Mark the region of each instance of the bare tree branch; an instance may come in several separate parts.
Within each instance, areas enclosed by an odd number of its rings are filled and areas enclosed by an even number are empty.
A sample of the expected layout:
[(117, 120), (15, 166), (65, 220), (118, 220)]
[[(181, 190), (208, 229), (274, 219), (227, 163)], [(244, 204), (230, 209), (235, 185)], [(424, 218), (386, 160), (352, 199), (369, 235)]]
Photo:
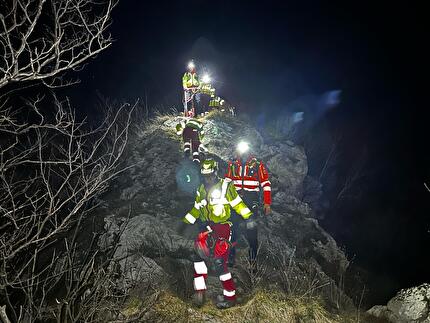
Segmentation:
[[(89, 255), (87, 261), (81, 262), (77, 253), (76, 231), (70, 245), (66, 240), (63, 255), (53, 253), (50, 264), (41, 269), (39, 267), (51, 245), (73, 228), (78, 228), (92, 209), (91, 205), (96, 197), (103, 193), (112, 179), (126, 169), (120, 167), (121, 157), (127, 144), (132, 112), (134, 107), (127, 104), (122, 105), (115, 113), (108, 112), (98, 128), (91, 130), (83, 123), (77, 121), (68, 101), (56, 102), (56, 112), (53, 119), (37, 105), (43, 104), (43, 98), (38, 98), (30, 103), (29, 109), (33, 112), (34, 123), (20, 121), (12, 108), (0, 108), (0, 133), (2, 137), (0, 145), (0, 292), (6, 295), (12, 290), (24, 292), (26, 302), (22, 308), (23, 313), (14, 312), (11, 316), (16, 317), (23, 315), (27, 318), (41, 319), (40, 314), (44, 312), (50, 289), (67, 273), (67, 291), (69, 299), (66, 307), (69, 318), (73, 317), (75, 321), (89, 313), (95, 314), (94, 310), (78, 311), (72, 307), (79, 301), (82, 293), (93, 284), (92, 280), (100, 274), (105, 267), (96, 265), (97, 251)], [(74, 277), (79, 267), (80, 277)], [(98, 296), (104, 300), (107, 294)], [(8, 310), (15, 311), (13, 307)]]
[(4, 305), (2, 306), (0, 306), (0, 319), (1, 319), (3, 323), (11, 323), (6, 313), (6, 306)]
[(0, 88), (10, 83), (27, 81), (42, 80), (46, 85), (56, 86), (67, 84), (57, 77), (69, 70), (78, 70), (90, 58), (95, 56), (112, 44), (112, 36), (107, 32), (110, 22), (110, 15), (117, 2), (117, 0), (12, 0), (6, 0), (0, 6)]
[[(17, 92), (33, 86), (37, 80), (51, 88), (72, 84), (73, 81), (64, 81), (64, 73), (81, 69), (86, 61), (111, 45), (113, 38), (107, 33), (112, 9), (118, 0), (5, 0), (0, 3), (0, 88), (5, 90), (0, 97), (0, 320), (4, 322), (95, 322), (105, 317), (105, 321), (119, 319), (119, 306), (127, 294), (116, 286), (118, 272), (112, 256), (116, 249), (116, 244), (108, 250), (98, 248), (96, 235), (83, 247), (77, 235), (88, 222), (89, 216), (97, 205), (97, 197), (105, 191), (112, 179), (127, 168), (122, 167), (122, 158), (128, 139), (132, 113), (136, 105), (122, 104), (117, 108), (106, 107), (97, 126), (91, 126), (77, 117), (68, 99), (59, 99), (52, 93), (53, 100), (47, 93), (25, 100), (23, 107), (17, 106), (14, 101)], [(13, 83), (16, 87), (6, 87)]]

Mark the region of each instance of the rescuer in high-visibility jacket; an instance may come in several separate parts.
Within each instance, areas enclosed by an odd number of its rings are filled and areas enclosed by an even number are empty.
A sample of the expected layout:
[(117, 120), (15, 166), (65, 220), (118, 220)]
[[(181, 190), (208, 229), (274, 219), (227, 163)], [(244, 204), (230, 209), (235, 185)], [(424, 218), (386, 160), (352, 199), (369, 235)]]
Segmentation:
[[(272, 211), (270, 206), (272, 202), (271, 195), (271, 184), (269, 180), (269, 175), (267, 169), (262, 162), (249, 154), (249, 144), (245, 142), (240, 142), (237, 147), (237, 151), (238, 157), (234, 160), (230, 161), (227, 167), (227, 172), (225, 176), (226, 180), (231, 181), (234, 185), (246, 204), (250, 206), (255, 214), (259, 214), (261, 209), (261, 194), (263, 202), (263, 211), (267, 216)], [(249, 258), (252, 262), (256, 259), (258, 248), (258, 235), (257, 226), (243, 232), (250, 248), (249, 253)], [(235, 249), (233, 248), (230, 254), (229, 265), (234, 264), (235, 256)], [(236, 225), (233, 233), (232, 242), (236, 241), (238, 233)]]
[(195, 108), (196, 109), (195, 105), (200, 102), (200, 95), (199, 91), (200, 87), (200, 82), (197, 74), (195, 65), (193, 61), (190, 61), (187, 67), (188, 71), (183, 74), (182, 81), (184, 93), (184, 116), (189, 117), (194, 117), (196, 114)]
[(217, 96), (212, 99), (211, 99), (209, 103), (209, 107), (214, 109), (217, 108), (223, 107), (225, 100), (218, 96)]
[(215, 98), (215, 90), (210, 83), (206, 83), (202, 82), (200, 86), (200, 92), (202, 95), (206, 95), (210, 97), (209, 103), (208, 106), (202, 106), (202, 113), (206, 114), (208, 113), (210, 109), (209, 105), (210, 105), (212, 99)]
[(200, 163), (201, 159), (201, 155), (207, 152), (206, 147), (202, 143), (202, 141), (204, 136), (203, 123), (195, 118), (185, 118), (176, 125), (176, 131), (178, 136), (182, 135), (183, 141), (183, 148), (185, 159), (192, 155), (193, 162)]
[(217, 163), (213, 160), (209, 159), (202, 162), (201, 171), (203, 182), (197, 190), (194, 205), (194, 207), (184, 216), (183, 221), (188, 224), (194, 224), (198, 219), (203, 222), (203, 230), (199, 233), (195, 242), (196, 252), (196, 256), (194, 264), (194, 280), (195, 300), (198, 305), (203, 305), (205, 300), (206, 282), (208, 271), (205, 260), (213, 257), (216, 271), (223, 286), (223, 296), (219, 295), (216, 306), (222, 309), (234, 306), (236, 302), (236, 288), (231, 274), (228, 269), (227, 262), (229, 253), (231, 246), (231, 228), (232, 224), (230, 220), (231, 212), (231, 208), (244, 219), (247, 221), (247, 227), (252, 227), (257, 224), (249, 217), (253, 214), (238, 194), (232, 182), (218, 178), (216, 173), (217, 169)]
[(203, 94), (207, 95), (211, 97), (214, 97), (215, 95), (215, 89), (210, 85), (212, 84), (206, 83), (202, 83), (200, 89), (200, 93)]

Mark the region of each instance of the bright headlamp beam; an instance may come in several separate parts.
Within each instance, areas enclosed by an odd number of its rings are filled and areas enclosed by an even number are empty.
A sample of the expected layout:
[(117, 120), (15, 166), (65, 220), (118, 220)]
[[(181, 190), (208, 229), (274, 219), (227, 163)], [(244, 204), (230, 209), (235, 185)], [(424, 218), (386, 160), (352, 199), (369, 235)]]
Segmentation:
[(204, 83), (210, 83), (211, 81), (211, 79), (209, 75), (208, 74), (204, 74), (206, 75), (203, 75), (202, 80)]
[(247, 142), (243, 141), (242, 141), (238, 143), (237, 147), (237, 151), (241, 154), (246, 153), (249, 149), (249, 144)]
[(188, 69), (194, 69), (195, 67), (195, 65), (193, 61), (190, 61), (188, 64)]

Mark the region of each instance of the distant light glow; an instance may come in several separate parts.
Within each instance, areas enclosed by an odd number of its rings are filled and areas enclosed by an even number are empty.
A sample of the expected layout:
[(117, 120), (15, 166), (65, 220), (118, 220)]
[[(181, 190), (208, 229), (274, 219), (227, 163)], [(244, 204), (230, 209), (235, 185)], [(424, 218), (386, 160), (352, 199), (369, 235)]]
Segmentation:
[(237, 147), (237, 151), (241, 154), (242, 154), (246, 153), (249, 149), (249, 144), (247, 142), (243, 141), (242, 141), (238, 143)]
[(292, 120), (294, 124), (303, 121), (304, 117), (304, 112), (297, 112), (292, 115)]
[(341, 100), (341, 95), (342, 91), (340, 90), (331, 90), (333, 91), (326, 92), (323, 96), (324, 103), (329, 107), (333, 107), (339, 104)]

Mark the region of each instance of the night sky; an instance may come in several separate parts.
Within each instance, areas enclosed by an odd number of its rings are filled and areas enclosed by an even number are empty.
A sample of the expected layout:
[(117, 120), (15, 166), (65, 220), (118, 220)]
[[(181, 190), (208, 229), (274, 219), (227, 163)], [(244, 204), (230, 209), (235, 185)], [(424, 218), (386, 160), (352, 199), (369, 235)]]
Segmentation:
[[(72, 90), (76, 105), (90, 111), (99, 93), (114, 99), (146, 100), (152, 108), (165, 109), (180, 107), (181, 91), (181, 77), (188, 59), (193, 58), (210, 72), (221, 95), (239, 107), (240, 111), (256, 117), (261, 114), (277, 115), (302, 98), (317, 97), (328, 91), (342, 90), (340, 105), (315, 121), (309, 130), (317, 141), (319, 125), (323, 123), (329, 133), (341, 132), (343, 136), (339, 173), (345, 172), (365, 147), (369, 157), (366, 166), (367, 175), (358, 201), (329, 209), (323, 225), (354, 259), (354, 263), (372, 274), (368, 283), (375, 302), (385, 302), (398, 288), (429, 281), (430, 275), (426, 265), (430, 244), (430, 193), (426, 192), (423, 183), (429, 181), (429, 123), (425, 117), (428, 104), (423, 98), (428, 91), (419, 77), (424, 74), (423, 47), (428, 37), (423, 37), (424, 23), (418, 16), (419, 9), (409, 2), (400, 5), (387, 1), (326, 1), (284, 1), (280, 3), (268, 1), (158, 1), (122, 0), (115, 11), (111, 31), (116, 40), (111, 47), (88, 65), (80, 75), (82, 82)], [(310, 173), (319, 171), (310, 159)]]

